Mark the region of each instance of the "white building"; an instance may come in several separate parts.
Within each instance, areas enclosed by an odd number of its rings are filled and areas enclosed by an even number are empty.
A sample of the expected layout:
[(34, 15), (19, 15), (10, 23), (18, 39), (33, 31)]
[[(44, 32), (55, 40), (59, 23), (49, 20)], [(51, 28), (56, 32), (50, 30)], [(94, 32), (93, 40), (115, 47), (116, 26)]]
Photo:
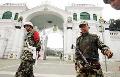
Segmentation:
[[(58, 8), (48, 4), (44, 4), (30, 9), (27, 8), (26, 4), (19, 4), (5, 3), (7, 4), (0, 5), (0, 58), (19, 58), (20, 53), (22, 49), (24, 33), (24, 29), (23, 28), (19, 29), (18, 30), (19, 26), (22, 26), (22, 22), (18, 22), (17, 19), (22, 16), (23, 18), (23, 22), (27, 21), (31, 21), (35, 26), (37, 26), (40, 31), (44, 29), (45, 28), (49, 28), (54, 26), (55, 25), (61, 30), (63, 31), (63, 41), (64, 59), (67, 60), (74, 55), (74, 50), (71, 49), (71, 45), (74, 44), (75, 46), (76, 39), (79, 35), (80, 31), (78, 25), (79, 25), (81, 21), (86, 21), (89, 23), (90, 27), (90, 32), (96, 34), (97, 34), (102, 38), (103, 37), (105, 44), (106, 44), (110, 47), (114, 54), (113, 59), (116, 60), (120, 60), (119, 58), (120, 54), (119, 52), (120, 50), (120, 32), (114, 31), (108, 31), (109, 25), (108, 23), (99, 23), (99, 20), (102, 15), (102, 7), (100, 7), (88, 4), (72, 4), (71, 6), (67, 6), (66, 5), (65, 10)], [(100, 27), (101, 25), (104, 26), (104, 30), (106, 30), (102, 33), (98, 32), (100, 31)]]

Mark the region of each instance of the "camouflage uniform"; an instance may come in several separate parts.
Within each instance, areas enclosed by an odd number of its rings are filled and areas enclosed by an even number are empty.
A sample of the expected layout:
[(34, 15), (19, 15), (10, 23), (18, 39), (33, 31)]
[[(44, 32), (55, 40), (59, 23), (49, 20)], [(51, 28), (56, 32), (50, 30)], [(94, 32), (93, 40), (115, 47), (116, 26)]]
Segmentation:
[(81, 59), (78, 51), (75, 52), (75, 61), (76, 59), (75, 65), (77, 73), (77, 76), (76, 77), (104, 77), (102, 71), (101, 66), (99, 62), (99, 57), (98, 50), (99, 48), (104, 55), (104, 52), (102, 51), (106, 51), (105, 50), (110, 48), (108, 47), (101, 42), (97, 35), (88, 33), (84, 33), (79, 37), (77, 38), (76, 43), (76, 48), (78, 48), (82, 53), (89, 63), (91, 67), (92, 65), (92, 68), (93, 66), (92, 71), (89, 76), (88, 75), (88, 71), (85, 71), (85, 69), (83, 61)]
[(37, 43), (36, 45), (33, 39), (33, 36), (34, 32), (28, 32), (25, 38), (24, 45), (24, 49), (23, 49), (20, 59), (21, 57), (21, 63), (15, 75), (15, 77), (34, 77), (33, 72), (33, 66), (35, 62), (35, 59), (33, 59), (33, 54), (30, 50), (27, 45), (27, 41), (29, 44), (29, 45), (35, 47), (33, 46), (37, 47)]

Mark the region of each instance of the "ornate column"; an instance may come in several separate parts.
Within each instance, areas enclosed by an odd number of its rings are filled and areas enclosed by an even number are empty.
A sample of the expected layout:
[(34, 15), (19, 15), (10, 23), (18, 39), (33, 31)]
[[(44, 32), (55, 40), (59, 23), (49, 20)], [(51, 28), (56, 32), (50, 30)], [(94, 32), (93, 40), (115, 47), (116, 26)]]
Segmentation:
[(13, 26), (11, 30), (11, 37), (10, 35), (9, 40), (6, 52), (8, 52), (6, 54), (8, 55), (7, 58), (15, 59), (20, 57), (21, 52), (23, 47), (24, 35), (24, 28), (23, 28), (21, 23), (20, 22), (16, 22)]
[(64, 29), (64, 60), (68, 61), (66, 60), (72, 60), (73, 59), (73, 55), (71, 47), (73, 43), (72, 39), (73, 41), (73, 37), (71, 36), (73, 36), (72, 32), (73, 34), (72, 30), (73, 26), (72, 19), (71, 17), (68, 17), (68, 19), (66, 23), (66, 27), (65, 28), (67, 29)]
[(109, 24), (103, 24), (104, 28), (104, 42), (107, 46), (111, 47), (111, 43), (110, 36)]
[(4, 31), (8, 29), (3, 28), (1, 29), (0, 30), (0, 58), (5, 58), (5, 53), (8, 41), (8, 38), (6, 36), (7, 31)]
[[(108, 46), (110, 46), (110, 36), (109, 27), (107, 23), (101, 18), (103, 17), (100, 17), (99, 21), (100, 25), (99, 28), (101, 29), (99, 30), (102, 34), (103, 43), (104, 43)], [(107, 71), (107, 57), (105, 55), (104, 59), (105, 57), (105, 61), (106, 73)]]

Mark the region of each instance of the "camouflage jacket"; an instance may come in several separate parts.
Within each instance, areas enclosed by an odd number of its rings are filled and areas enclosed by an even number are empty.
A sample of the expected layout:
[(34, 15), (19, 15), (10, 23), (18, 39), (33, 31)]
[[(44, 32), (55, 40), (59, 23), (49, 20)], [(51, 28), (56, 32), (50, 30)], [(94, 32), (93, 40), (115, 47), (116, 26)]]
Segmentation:
[[(76, 48), (78, 48), (86, 58), (87, 59), (93, 60), (93, 59), (98, 61), (99, 59), (98, 49), (102, 50), (103, 52), (105, 49), (109, 49), (109, 47), (105, 45), (105, 44), (101, 42), (97, 35), (88, 33), (85, 33), (83, 34), (77, 38), (76, 43)], [(76, 60), (80, 59), (79, 54), (76, 50), (75, 54), (75, 58)]]
[(25, 37), (25, 41), (28, 41), (29, 45), (37, 48), (38, 47), (39, 47), (41, 43), (40, 44), (40, 40), (38, 43), (35, 43), (34, 38), (33, 39), (34, 32), (28, 32), (26, 36)]
[(38, 41), (37, 45), (34, 41), (33, 36), (34, 32), (28, 32), (26, 36), (25, 37), (24, 43), (24, 47), (20, 58), (25, 61), (31, 61), (32, 63), (33, 59), (33, 54), (29, 48), (28, 49), (27, 41), (29, 45), (37, 48), (38, 46), (39, 48), (40, 44)]

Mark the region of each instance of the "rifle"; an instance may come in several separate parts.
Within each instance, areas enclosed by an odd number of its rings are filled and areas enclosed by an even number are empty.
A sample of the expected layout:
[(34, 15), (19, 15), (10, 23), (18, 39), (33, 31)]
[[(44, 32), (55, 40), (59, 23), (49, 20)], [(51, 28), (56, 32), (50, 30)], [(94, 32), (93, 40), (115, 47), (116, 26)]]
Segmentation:
[[(77, 48), (72, 44), (72, 45), (71, 49), (75, 48), (75, 50), (79, 56), (80, 58), (81, 61), (82, 59), (82, 63), (81, 63), (78, 59), (79, 63), (75, 63), (75, 65), (77, 65), (79, 67), (82, 65), (83, 67), (82, 71), (86, 72), (86, 73), (88, 76), (92, 74), (94, 72), (93, 68), (89, 63), (85, 57), (79, 49)], [(77, 71), (77, 70), (76, 69), (76, 71)]]
[(72, 45), (71, 49), (75, 49), (76, 53), (77, 51), (81, 59), (84, 63), (84, 65), (90, 66), (88, 61), (86, 59), (78, 48), (76, 48), (72, 43)]

